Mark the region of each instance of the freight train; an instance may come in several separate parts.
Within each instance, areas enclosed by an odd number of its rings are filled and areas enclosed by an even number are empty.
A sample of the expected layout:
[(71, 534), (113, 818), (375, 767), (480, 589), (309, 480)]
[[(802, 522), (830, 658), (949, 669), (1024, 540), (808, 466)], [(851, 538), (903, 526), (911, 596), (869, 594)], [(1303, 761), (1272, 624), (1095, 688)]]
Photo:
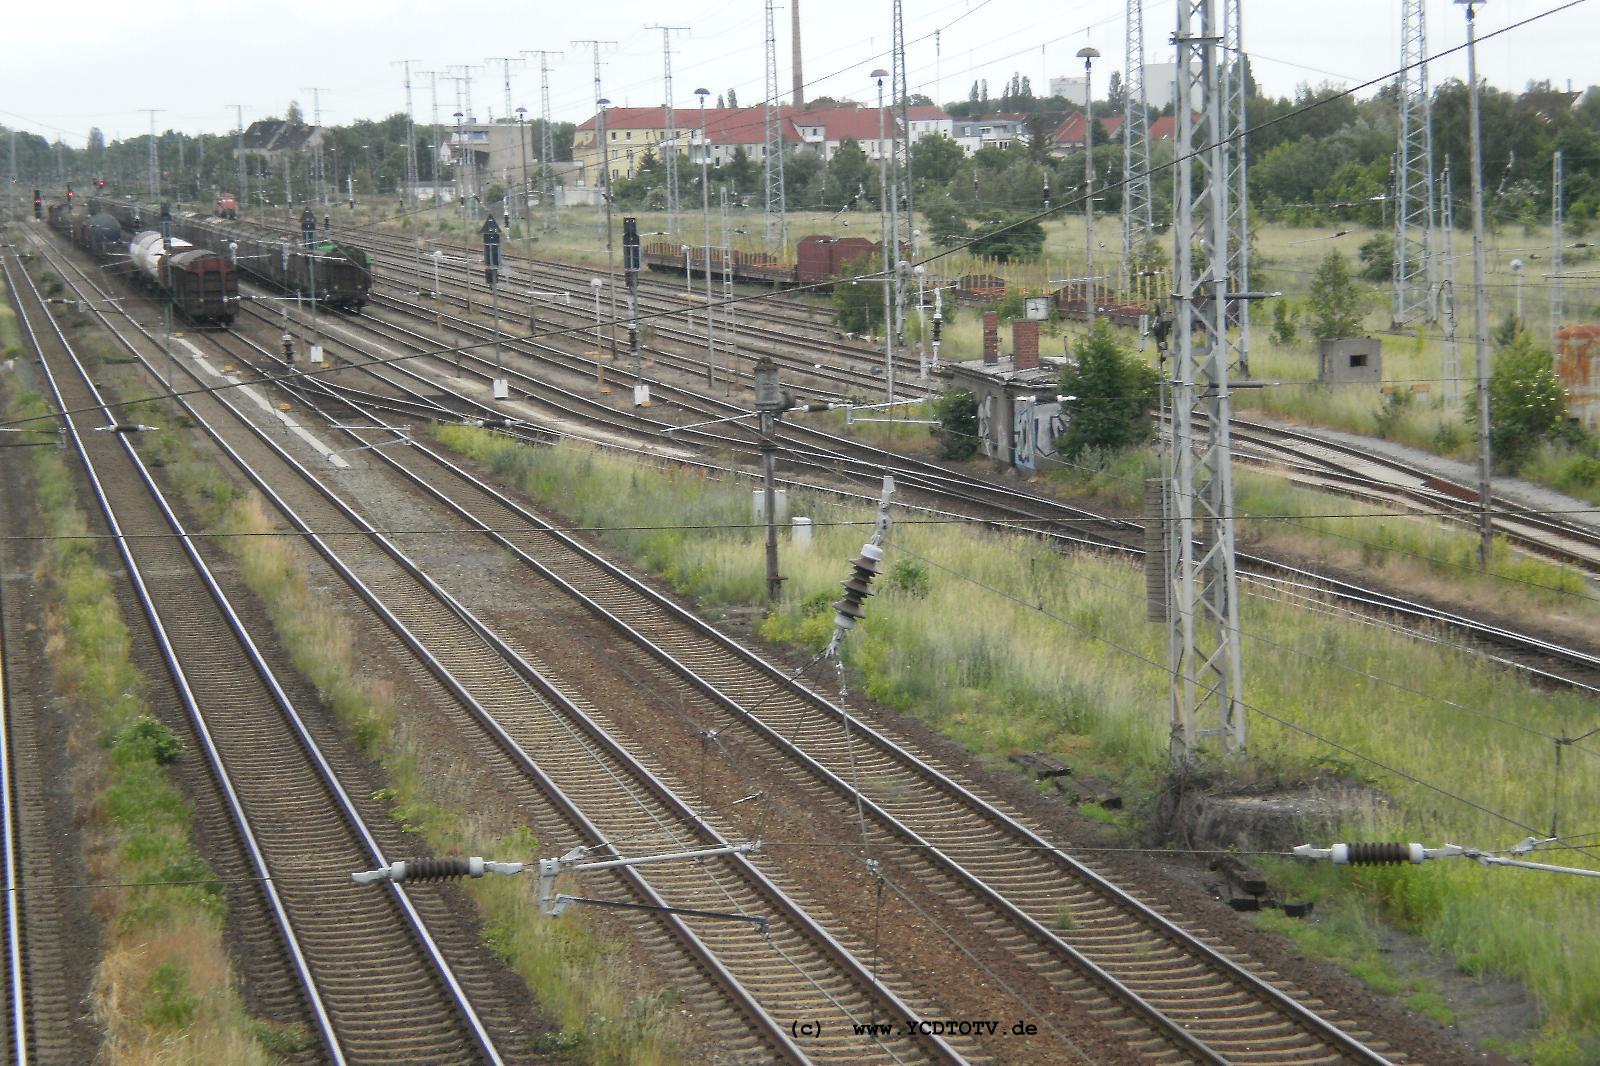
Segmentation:
[[(366, 252), (329, 239), (315, 239), (313, 219), (310, 241), (279, 235), (258, 226), (196, 213), (173, 216), (173, 234), (194, 244), (225, 249), (241, 271), (274, 288), (314, 297), (318, 302), (337, 308), (359, 310), (369, 299), (372, 273), (370, 256)], [(91, 208), (112, 213), (129, 229), (141, 215), (141, 207), (135, 203), (97, 198), (90, 201)]]
[(237, 312), (239, 298), (237, 270), (226, 256), (175, 237), (168, 245), (160, 232), (141, 229), (125, 240), (122, 220), (109, 212), (74, 213), (67, 203), (57, 203), (49, 208), (49, 223), (75, 243), (102, 258), (126, 259), (142, 283), (170, 294), (175, 309), (195, 323), (229, 324)]

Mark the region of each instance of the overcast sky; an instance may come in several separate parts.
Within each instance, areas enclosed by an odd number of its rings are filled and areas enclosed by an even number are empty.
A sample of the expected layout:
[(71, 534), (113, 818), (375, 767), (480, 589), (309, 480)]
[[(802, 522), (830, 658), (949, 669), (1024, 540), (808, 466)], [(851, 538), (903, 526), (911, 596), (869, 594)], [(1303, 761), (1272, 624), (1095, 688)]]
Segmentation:
[[(292, 98), (311, 116), (311, 86), (322, 87), (323, 118), (331, 124), (378, 117), (405, 109), (400, 59), (416, 59), (418, 71), (474, 63), (472, 98), (479, 119), (505, 113), (504, 79), (499, 63), (484, 67), (486, 58), (538, 47), (566, 53), (550, 60), (552, 110), (557, 120), (581, 121), (592, 113), (592, 52), (571, 42), (596, 37), (617, 40), (602, 52), (603, 93), (617, 105), (648, 106), (662, 100), (662, 32), (645, 25), (666, 21), (689, 28), (673, 35), (674, 101), (691, 108), (696, 86), (720, 95), (732, 87), (745, 106), (763, 99), (763, 4), (758, 0), (602, 0), (590, 4), (545, 0), (416, 3), (409, 0), (139, 0), (84, 0), (64, 10), (36, 0), (9, 4), (0, 46), (0, 122), (80, 146), (94, 124), (113, 138), (147, 132), (149, 120), (139, 108), (161, 108), (159, 127), (209, 133), (233, 129), (232, 103), (246, 104), (245, 119), (283, 114)], [(1044, 92), (1047, 77), (1081, 72), (1075, 52), (1086, 44), (1101, 50), (1095, 83), (1125, 65), (1123, 0), (904, 0), (910, 85), (942, 102), (964, 98), (974, 79), (987, 77), (992, 95), (1017, 71)], [(1270, 94), (1289, 94), (1302, 82), (1354, 84), (1387, 74), (1397, 66), (1400, 0), (1245, 0), (1245, 42), (1257, 79)], [(804, 0), (802, 33), (808, 94), (869, 99), (869, 71), (886, 62), (892, 6), (889, 0)], [(1519, 90), (1531, 78), (1582, 88), (1596, 79), (1595, 47), (1600, 38), (1600, 3), (1587, 2), (1485, 42), (1479, 49), (1479, 71), (1492, 85)], [(1463, 7), (1445, 0), (1429, 0), (1428, 50), (1435, 54), (1465, 41)], [(1147, 61), (1171, 61), (1175, 5), (1169, 0), (1145, 0)], [(1561, 0), (1492, 0), (1479, 10), (1479, 37), (1565, 2)], [(512, 70), (512, 105), (540, 109), (538, 62)], [(778, 10), (780, 87), (786, 95), (791, 84), (789, 11)], [(1431, 81), (1465, 76), (1464, 53), (1433, 65)], [(414, 83), (415, 114), (426, 123), (432, 110), (427, 77)], [(445, 122), (456, 109), (454, 83), (439, 80), (439, 110)]]

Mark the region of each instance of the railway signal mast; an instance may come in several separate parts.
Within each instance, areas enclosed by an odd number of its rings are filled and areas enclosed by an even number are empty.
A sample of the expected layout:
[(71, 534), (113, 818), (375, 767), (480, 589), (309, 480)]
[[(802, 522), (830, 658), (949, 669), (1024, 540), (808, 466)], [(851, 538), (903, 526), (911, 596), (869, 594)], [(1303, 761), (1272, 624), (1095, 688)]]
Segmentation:
[(1178, 130), (1174, 215), (1174, 319), (1170, 332), (1175, 353), (1172, 383), (1171, 444), (1166, 475), (1168, 636), (1171, 683), (1171, 754), (1178, 764), (1190, 763), (1203, 736), (1217, 736), (1225, 752), (1241, 753), (1246, 742), (1239, 632), (1238, 584), (1235, 566), (1227, 336), (1228, 242), (1223, 114), (1223, 72), (1217, 56), (1223, 40), (1213, 0), (1179, 0), (1176, 31), (1177, 63), (1175, 108)]

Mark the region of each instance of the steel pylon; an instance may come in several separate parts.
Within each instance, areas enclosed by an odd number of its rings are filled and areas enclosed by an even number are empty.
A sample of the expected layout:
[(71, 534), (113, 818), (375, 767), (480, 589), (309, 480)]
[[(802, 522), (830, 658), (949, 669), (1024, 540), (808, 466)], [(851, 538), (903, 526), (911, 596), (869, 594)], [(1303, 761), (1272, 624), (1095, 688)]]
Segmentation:
[(1241, 752), (1246, 742), (1238, 620), (1238, 585), (1235, 565), (1230, 431), (1229, 354), (1226, 332), (1228, 282), (1227, 177), (1223, 115), (1223, 69), (1218, 57), (1223, 38), (1212, 0), (1179, 0), (1176, 34), (1178, 143), (1174, 220), (1175, 246), (1171, 444), (1167, 475), (1169, 627), (1172, 751), (1175, 761), (1189, 762), (1204, 736), (1219, 736), (1224, 752)]

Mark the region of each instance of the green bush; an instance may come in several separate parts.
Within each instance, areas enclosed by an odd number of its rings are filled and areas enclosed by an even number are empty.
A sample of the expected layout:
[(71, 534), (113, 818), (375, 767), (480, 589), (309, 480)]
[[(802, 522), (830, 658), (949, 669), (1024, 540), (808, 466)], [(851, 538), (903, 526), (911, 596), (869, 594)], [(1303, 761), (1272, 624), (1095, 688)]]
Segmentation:
[(136, 755), (148, 758), (159, 764), (165, 765), (175, 760), (184, 750), (184, 744), (165, 724), (147, 715), (141, 715), (120, 732), (112, 746), (120, 757)]
[(1311, 281), (1309, 303), (1312, 316), (1311, 332), (1320, 339), (1333, 339), (1355, 336), (1361, 333), (1367, 298), (1351, 277), (1343, 255), (1337, 251), (1330, 251), (1317, 268)]
[(1534, 344), (1530, 335), (1519, 331), (1495, 356), (1489, 384), (1490, 434), (1492, 448), (1497, 461), (1513, 468), (1519, 465), (1545, 437), (1564, 423), (1566, 410), (1566, 392), (1554, 370), (1551, 352)]
[(1157, 401), (1158, 385), (1155, 369), (1119, 343), (1108, 324), (1101, 320), (1090, 337), (1077, 346), (1077, 365), (1064, 373), (1060, 383), (1062, 392), (1075, 398), (1065, 402), (1070, 413), (1066, 431), (1056, 442), (1060, 456), (1071, 461), (1089, 450), (1115, 452), (1143, 441), (1147, 434), (1149, 417)]
[(978, 423), (976, 398), (970, 391), (958, 388), (945, 391), (934, 403), (934, 413), (939, 422), (934, 432), (941, 442), (940, 457), (949, 460), (964, 460), (972, 457), (978, 450)]

